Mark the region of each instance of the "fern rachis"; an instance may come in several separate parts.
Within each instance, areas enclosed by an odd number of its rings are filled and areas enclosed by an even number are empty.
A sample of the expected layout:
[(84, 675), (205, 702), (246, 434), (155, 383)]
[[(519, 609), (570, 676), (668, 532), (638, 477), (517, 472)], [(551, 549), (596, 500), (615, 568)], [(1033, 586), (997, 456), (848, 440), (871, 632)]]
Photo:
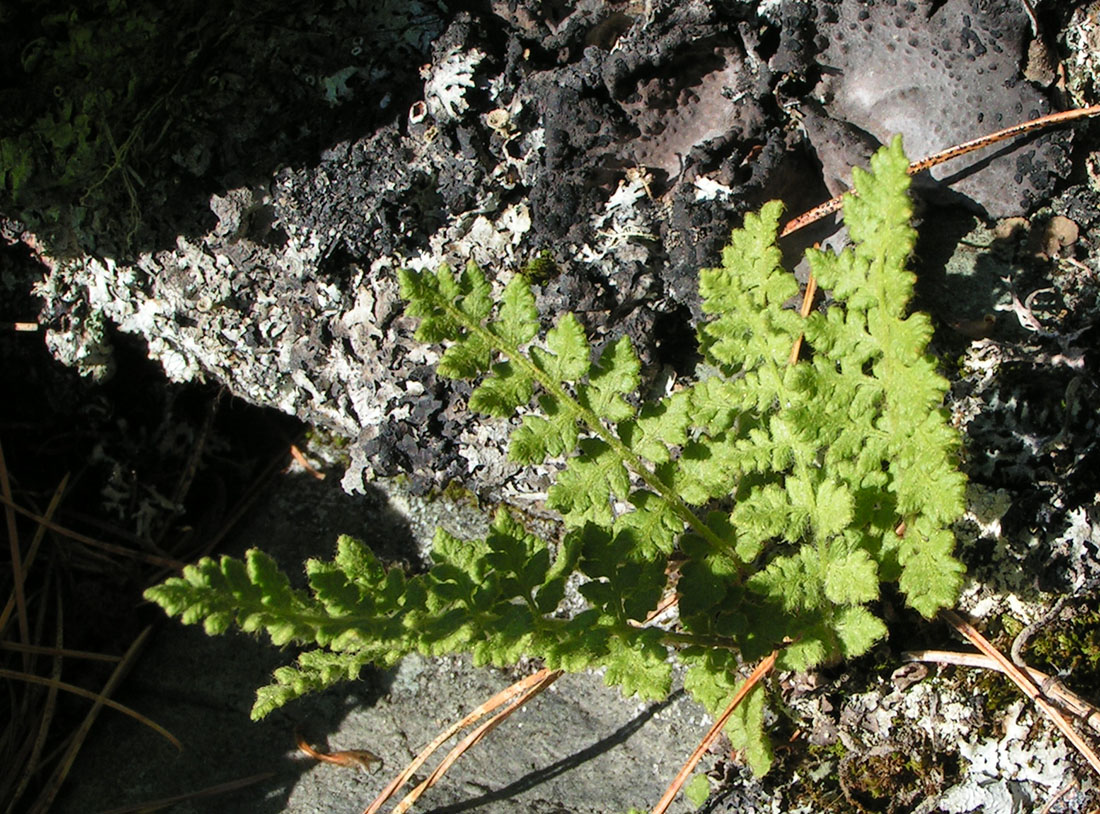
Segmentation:
[[(516, 423), (509, 452), (520, 463), (565, 459), (547, 502), (562, 515), (564, 535), (556, 546), (536, 538), (502, 508), (484, 540), (463, 541), (438, 530), (428, 573), (412, 576), (382, 566), (366, 546), (343, 536), (332, 562), (308, 561), (309, 590), (297, 591), (266, 555), (251, 550), (244, 559), (206, 559), (146, 593), (169, 612), (218, 634), (234, 623), (249, 632), (266, 631), (274, 641), (316, 645), (260, 692), (252, 714), (257, 718), (299, 695), (357, 675), (365, 664), (393, 665), (407, 653), (469, 652), (477, 663), (510, 664), (527, 654), (565, 671), (606, 666), (606, 680), (647, 698), (663, 698), (670, 688), (672, 655), (686, 667), (685, 686), (712, 714), (722, 709), (737, 690), (739, 664), (779, 649), (778, 669), (805, 669), (865, 652), (886, 630), (871, 610), (883, 582), (897, 582), (911, 606), (927, 617), (955, 601), (963, 568), (952, 556), (951, 523), (963, 513), (963, 478), (953, 463), (958, 441), (940, 407), (946, 387), (926, 349), (932, 328), (926, 316), (907, 313), (914, 277), (904, 269), (913, 244), (905, 157), (897, 140), (873, 158), (873, 175), (855, 171), (859, 198), (848, 197), (844, 211), (854, 245), (840, 254), (811, 251), (813, 273), (834, 299), (827, 311), (803, 317), (785, 304), (799, 292), (775, 245), (781, 206), (769, 203), (734, 233), (719, 266), (699, 273), (706, 320), (699, 330), (700, 348), (712, 373), (653, 403), (633, 404), (641, 367), (626, 338), (608, 344), (595, 360), (580, 321), (568, 313), (543, 334), (532, 289), (516, 274), (495, 303), (492, 285), (478, 268), (401, 273), (402, 290), (422, 341), (445, 344), (438, 373), (477, 381), (470, 408)], [(758, 772), (771, 760), (763, 730), (763, 692), (756, 689), (726, 727)], [(638, 625), (658, 602), (673, 571), (678, 572), (679, 622), (675, 629)], [(588, 608), (572, 618), (559, 618), (567, 578), (579, 571)], [(791, 348), (803, 336), (803, 360), (790, 365)]]

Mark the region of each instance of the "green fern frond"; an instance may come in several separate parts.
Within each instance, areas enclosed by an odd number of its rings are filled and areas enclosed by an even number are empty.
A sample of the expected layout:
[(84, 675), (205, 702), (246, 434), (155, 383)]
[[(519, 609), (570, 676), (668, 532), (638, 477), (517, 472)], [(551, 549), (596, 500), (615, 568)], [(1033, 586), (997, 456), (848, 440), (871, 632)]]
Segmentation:
[[(686, 688), (713, 714), (723, 711), (738, 688), (740, 664), (779, 650), (778, 668), (801, 670), (866, 652), (886, 631), (872, 610), (883, 582), (896, 582), (912, 607), (928, 617), (955, 600), (963, 578), (950, 527), (963, 511), (964, 480), (954, 463), (958, 439), (940, 408), (947, 386), (926, 351), (932, 328), (926, 316), (908, 313), (914, 278), (904, 267), (914, 244), (906, 158), (897, 139), (872, 159), (872, 173), (854, 172), (857, 196), (847, 196), (843, 213), (855, 246), (838, 253), (810, 251), (812, 272), (833, 297), (828, 308), (803, 319), (792, 305), (800, 289), (782, 265), (775, 239), (782, 206), (770, 203), (733, 233), (720, 267), (699, 272), (705, 322), (698, 328), (704, 375), (654, 403), (639, 403), (640, 363), (626, 338), (607, 344), (595, 358), (581, 322), (569, 313), (542, 332), (532, 289), (520, 274), (510, 279), (494, 302), (494, 286), (473, 263), (460, 272), (400, 272), (400, 284), (421, 341), (445, 344), (438, 366), (440, 375), (473, 380), (471, 408), (514, 421), (508, 454), (521, 464), (560, 459), (562, 467), (547, 501), (564, 518), (565, 536), (554, 546), (530, 534), (507, 511), (498, 512), (485, 539), (466, 541), (438, 531), (429, 572), (412, 577), (382, 566), (366, 546), (342, 537), (332, 562), (307, 562), (308, 591), (296, 591), (266, 556), (250, 551), (244, 561), (206, 559), (146, 594), (169, 612), (218, 634), (231, 625), (268, 633), (275, 642), (315, 645), (259, 692), (254, 714), (260, 716), (295, 697), (357, 675), (365, 664), (392, 665), (406, 654), (470, 653), (477, 664), (509, 664), (523, 656), (541, 657), (553, 669), (605, 668), (606, 681), (649, 699), (667, 695), (673, 655), (688, 667)], [(764, 731), (765, 688), (756, 687), (731, 719), (726, 731), (756, 771), (765, 772), (772, 758)], [(674, 628), (647, 623), (647, 616), (670, 586), (669, 574), (678, 574), (679, 622)], [(570, 617), (561, 611), (572, 580), (588, 607)], [(790, 363), (791, 349), (804, 336), (800, 361)]]

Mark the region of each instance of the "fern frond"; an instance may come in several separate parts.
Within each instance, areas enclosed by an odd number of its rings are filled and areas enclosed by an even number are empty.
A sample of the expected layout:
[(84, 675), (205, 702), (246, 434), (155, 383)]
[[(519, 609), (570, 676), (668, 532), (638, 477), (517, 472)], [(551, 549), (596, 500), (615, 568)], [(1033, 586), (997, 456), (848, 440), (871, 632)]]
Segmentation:
[[(928, 617), (955, 600), (963, 577), (949, 526), (962, 514), (964, 479), (953, 463), (958, 440), (940, 408), (947, 386), (926, 350), (932, 329), (926, 316), (908, 313), (914, 277), (904, 266), (914, 244), (906, 158), (897, 139), (872, 159), (872, 173), (854, 172), (857, 195), (846, 198), (844, 216), (855, 245), (839, 253), (811, 251), (811, 268), (833, 299), (827, 309), (804, 318), (791, 306), (798, 284), (782, 268), (775, 238), (782, 205), (771, 203), (732, 234), (719, 267), (699, 272), (706, 321), (699, 328), (703, 376), (654, 403), (637, 403), (640, 363), (627, 338), (608, 343), (596, 358), (580, 320), (568, 313), (542, 332), (530, 284), (516, 274), (493, 300), (493, 285), (473, 263), (460, 272), (400, 272), (401, 289), (422, 341), (445, 344), (437, 372), (474, 381), (470, 407), (514, 422), (508, 454), (521, 463), (564, 462), (547, 500), (562, 516), (566, 532), (556, 547), (530, 534), (506, 510), (498, 512), (485, 539), (467, 541), (437, 531), (429, 572), (411, 577), (383, 566), (361, 542), (341, 537), (334, 560), (307, 562), (308, 591), (296, 590), (269, 558), (253, 550), (243, 561), (206, 559), (146, 594), (169, 612), (218, 634), (234, 623), (244, 630), (315, 646), (259, 693), (254, 714), (259, 717), (294, 697), (355, 676), (368, 663), (390, 666), (406, 654), (470, 653), (477, 664), (509, 664), (524, 656), (542, 657), (550, 669), (606, 668), (606, 680), (629, 694), (662, 699), (669, 689), (672, 653), (688, 666), (686, 688), (715, 715), (728, 707), (737, 690), (739, 665), (777, 651), (779, 669), (801, 670), (865, 653), (886, 631), (871, 609), (883, 582), (897, 582), (912, 607)], [(726, 726), (756, 772), (764, 772), (772, 759), (763, 727), (765, 688), (756, 687)], [(669, 586), (669, 573), (678, 573), (679, 626), (669, 630), (645, 621)], [(571, 580), (588, 607), (567, 618), (561, 609)], [(803, 336), (803, 360), (791, 364), (791, 348)]]

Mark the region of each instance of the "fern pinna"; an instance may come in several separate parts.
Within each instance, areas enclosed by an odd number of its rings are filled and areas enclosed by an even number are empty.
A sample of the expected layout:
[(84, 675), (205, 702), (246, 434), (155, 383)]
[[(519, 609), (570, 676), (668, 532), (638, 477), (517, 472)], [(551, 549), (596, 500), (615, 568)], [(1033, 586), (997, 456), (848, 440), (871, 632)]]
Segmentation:
[[(146, 593), (166, 610), (217, 634), (234, 622), (247, 632), (266, 631), (274, 642), (316, 644), (260, 691), (252, 715), (258, 718), (299, 695), (358, 675), (364, 664), (392, 665), (407, 653), (471, 653), (475, 663), (512, 664), (525, 654), (570, 672), (600, 666), (624, 692), (658, 700), (670, 691), (673, 656), (686, 666), (685, 686), (712, 714), (723, 710), (737, 688), (737, 667), (779, 649), (779, 669), (800, 670), (863, 653), (886, 631), (871, 609), (883, 582), (896, 582), (911, 606), (927, 617), (954, 601), (964, 569), (952, 556), (951, 524), (964, 510), (964, 480), (952, 461), (958, 441), (940, 406), (947, 386), (926, 350), (932, 327), (925, 314), (906, 314), (914, 278), (904, 267), (914, 244), (905, 156), (898, 139), (872, 159), (872, 174), (854, 171), (857, 196), (848, 196), (843, 212), (854, 246), (839, 253), (810, 251), (812, 273), (833, 298), (827, 310), (803, 316), (788, 306), (799, 285), (781, 266), (775, 238), (782, 205), (770, 202), (735, 231), (718, 267), (701, 271), (699, 284), (707, 319), (698, 331), (707, 374), (655, 403), (634, 404), (640, 366), (627, 338), (610, 344), (595, 359), (579, 320), (567, 313), (542, 336), (532, 288), (516, 274), (498, 298), (479, 268), (401, 273), (401, 289), (422, 341), (446, 345), (437, 369), (444, 376), (478, 380), (469, 407), (502, 419), (519, 417), (510, 439), (510, 455), (521, 464), (565, 459), (547, 501), (564, 519), (564, 536), (554, 545), (531, 535), (506, 509), (498, 511), (485, 540), (461, 540), (438, 530), (429, 572), (415, 576), (383, 567), (363, 544), (343, 536), (332, 562), (307, 561), (309, 591), (295, 590), (269, 557), (254, 549), (243, 559), (206, 559)], [(761, 688), (756, 688), (726, 727), (758, 773), (769, 767)], [(664, 627), (643, 622), (673, 583), (678, 597), (678, 621)], [(568, 578), (578, 571), (586, 609), (571, 618), (560, 612)], [(801, 360), (791, 364), (791, 348), (804, 336)]]

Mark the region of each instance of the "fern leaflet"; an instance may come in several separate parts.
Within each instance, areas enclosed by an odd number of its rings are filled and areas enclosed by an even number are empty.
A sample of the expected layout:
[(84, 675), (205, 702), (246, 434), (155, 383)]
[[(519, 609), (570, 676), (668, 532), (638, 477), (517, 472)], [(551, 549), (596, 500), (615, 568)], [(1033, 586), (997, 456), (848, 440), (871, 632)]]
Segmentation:
[[(363, 544), (341, 537), (334, 561), (308, 561), (309, 590), (294, 590), (268, 557), (253, 550), (242, 561), (205, 559), (146, 594), (169, 612), (218, 634), (234, 623), (247, 632), (266, 631), (274, 642), (315, 645), (258, 693), (256, 718), (299, 695), (357, 675), (367, 663), (391, 666), (407, 653), (471, 653), (476, 663), (509, 664), (527, 654), (565, 671), (605, 666), (607, 681), (646, 698), (664, 698), (671, 681), (670, 654), (687, 666), (685, 687), (715, 715), (737, 691), (739, 664), (779, 649), (778, 668), (801, 670), (866, 652), (886, 631), (872, 610), (883, 582), (897, 582), (912, 607), (928, 617), (955, 600), (963, 568), (952, 556), (951, 524), (963, 513), (964, 479), (953, 463), (958, 440), (940, 408), (946, 387), (926, 349), (932, 330), (927, 316), (907, 313), (914, 279), (904, 266), (914, 244), (905, 156), (897, 139), (872, 159), (872, 173), (853, 171), (858, 197), (848, 196), (844, 212), (855, 245), (839, 254), (811, 251), (812, 272), (834, 298), (828, 308), (804, 319), (787, 305), (799, 288), (782, 266), (775, 238), (782, 206), (770, 203), (733, 233), (720, 266), (699, 272), (705, 320), (698, 339), (709, 373), (656, 403), (636, 403), (641, 365), (625, 337), (594, 355), (579, 319), (568, 313), (542, 333), (533, 290), (520, 274), (510, 279), (494, 303), (493, 285), (477, 267), (399, 274), (409, 314), (419, 318), (418, 339), (446, 345), (437, 367), (440, 375), (476, 380), (469, 406), (492, 416), (515, 420), (508, 452), (519, 463), (565, 460), (547, 501), (565, 521), (564, 538), (554, 546), (529, 534), (506, 510), (499, 511), (485, 540), (464, 541), (437, 531), (429, 572), (409, 578), (397, 569), (386, 570)], [(726, 727), (757, 772), (767, 771), (771, 754), (763, 733), (765, 690), (756, 688)], [(669, 574), (678, 574), (679, 620), (675, 626), (646, 626), (644, 619), (671, 585)], [(560, 610), (573, 574), (588, 608), (569, 619)], [(803, 360), (790, 364), (791, 347), (804, 335)]]

